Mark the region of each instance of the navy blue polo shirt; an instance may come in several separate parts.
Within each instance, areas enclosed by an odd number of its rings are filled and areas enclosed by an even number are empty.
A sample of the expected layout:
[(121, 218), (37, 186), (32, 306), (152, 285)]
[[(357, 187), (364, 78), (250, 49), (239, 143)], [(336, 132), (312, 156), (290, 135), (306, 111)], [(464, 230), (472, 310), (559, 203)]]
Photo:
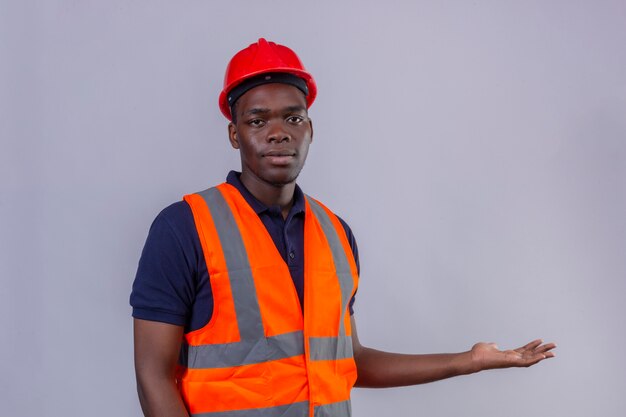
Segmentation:
[[(209, 275), (190, 206), (183, 200), (164, 209), (156, 218), (152, 224), (140, 259), (130, 299), (135, 318), (185, 326), (185, 332), (196, 330), (205, 326), (210, 319), (213, 311), (213, 300)], [(285, 220), (279, 206), (268, 207), (256, 199), (245, 187), (239, 178), (240, 173), (231, 170), (226, 181), (237, 189), (263, 222), (283, 258), (288, 265), (300, 302), (300, 306), (304, 306), (304, 214), (305, 204), (304, 195), (300, 188), (296, 185), (294, 196), (294, 202)], [(349, 227), (343, 220), (339, 219), (345, 231), (359, 268), (358, 251), (355, 239)], [(353, 314), (354, 296), (350, 302), (350, 313)]]

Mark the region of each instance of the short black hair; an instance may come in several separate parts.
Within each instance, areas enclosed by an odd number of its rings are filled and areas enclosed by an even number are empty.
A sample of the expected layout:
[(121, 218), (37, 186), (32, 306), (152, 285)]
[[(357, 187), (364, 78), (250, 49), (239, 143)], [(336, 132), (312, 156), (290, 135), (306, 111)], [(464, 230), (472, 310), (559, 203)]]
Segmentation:
[(230, 106), (231, 116), (231, 120), (233, 124), (237, 124), (237, 101)]

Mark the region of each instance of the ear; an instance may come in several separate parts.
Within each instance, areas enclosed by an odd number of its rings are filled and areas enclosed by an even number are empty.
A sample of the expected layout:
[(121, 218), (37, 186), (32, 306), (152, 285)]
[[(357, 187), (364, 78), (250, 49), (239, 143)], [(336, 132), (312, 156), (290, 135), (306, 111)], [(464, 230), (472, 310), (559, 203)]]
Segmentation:
[(313, 136), (314, 131), (313, 126), (312, 119), (309, 118), (308, 122), (309, 122), (311, 132), (310, 139), (311, 143), (313, 140), (313, 138), (314, 134)]
[(229, 141), (231, 145), (234, 149), (240, 149), (240, 145), (237, 136), (237, 130), (235, 125), (231, 122), (228, 126), (228, 131)]

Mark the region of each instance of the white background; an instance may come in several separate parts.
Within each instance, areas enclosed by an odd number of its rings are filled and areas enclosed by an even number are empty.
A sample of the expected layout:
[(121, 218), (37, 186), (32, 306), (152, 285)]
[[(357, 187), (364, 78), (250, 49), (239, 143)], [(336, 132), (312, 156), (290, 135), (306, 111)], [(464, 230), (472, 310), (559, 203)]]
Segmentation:
[(626, 3), (622, 1), (213, 1), (0, 1), (0, 19), (0, 414), (8, 416), (139, 416), (132, 360), (132, 322), (128, 298), (137, 263), (151, 221), (162, 208), (190, 193), (223, 181), (229, 169), (239, 167), (238, 155), (227, 144), (226, 122), (216, 106), (225, 67), (232, 54), (263, 36), (294, 48), (318, 81), (319, 95), (310, 112), (315, 128), (314, 142), (300, 182), (305, 191), (327, 203), (352, 226), (360, 246), (362, 279), (355, 307), (361, 341), (372, 347), (404, 352), (449, 352), (466, 350), (477, 341), (494, 341), (509, 349), (539, 336), (559, 344), (558, 357), (530, 369), (494, 371), (411, 388), (353, 391), (355, 416), (626, 416), (626, 306)]

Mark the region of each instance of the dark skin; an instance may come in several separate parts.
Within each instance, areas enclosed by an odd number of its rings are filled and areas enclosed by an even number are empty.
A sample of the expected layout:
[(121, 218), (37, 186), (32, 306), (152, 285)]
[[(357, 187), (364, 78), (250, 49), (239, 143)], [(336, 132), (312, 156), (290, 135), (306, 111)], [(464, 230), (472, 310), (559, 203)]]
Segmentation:
[[(256, 198), (267, 206), (279, 206), (285, 218), (292, 205), (296, 180), (304, 165), (313, 136), (312, 122), (308, 116), (305, 95), (293, 86), (281, 84), (265, 84), (249, 91), (238, 99), (236, 123), (228, 124), (228, 134), (231, 145), (240, 152), (242, 167), (241, 181)], [(469, 350), (461, 353), (413, 355), (379, 351), (362, 345), (358, 337), (355, 316), (351, 317), (353, 350), (358, 374), (357, 387), (389, 387), (421, 384), (490, 369), (514, 367), (527, 367), (554, 356), (555, 344), (535, 340), (515, 350), (499, 350), (494, 343), (477, 343)], [(148, 417), (182, 417), (188, 415), (175, 383), (175, 370), (184, 330), (183, 326), (134, 319), (135, 363), (139, 398), (144, 414)]]
[(178, 360), (184, 329), (184, 327), (159, 322), (134, 319), (134, 356), (138, 395), (143, 412), (146, 417), (189, 417), (175, 382), (175, 371)]
[(312, 122), (308, 116), (306, 101), (303, 93), (295, 87), (283, 84), (266, 84), (251, 90), (240, 97), (234, 110), (237, 111), (236, 123), (230, 123), (228, 127), (228, 135), (232, 147), (240, 152), (242, 168), (241, 181), (256, 198), (267, 206), (280, 206), (285, 219), (291, 207), (297, 178), (304, 165), (313, 136)]

